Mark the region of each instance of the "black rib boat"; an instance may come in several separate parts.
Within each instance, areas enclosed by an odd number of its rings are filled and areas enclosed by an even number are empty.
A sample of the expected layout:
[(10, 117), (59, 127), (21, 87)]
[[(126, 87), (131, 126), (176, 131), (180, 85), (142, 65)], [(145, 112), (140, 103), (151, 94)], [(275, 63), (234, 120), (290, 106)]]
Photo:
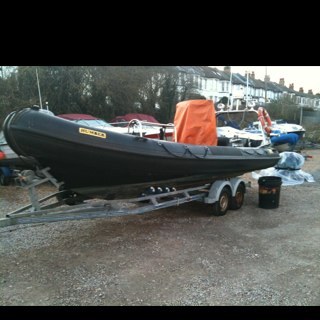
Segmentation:
[(92, 195), (102, 193), (117, 193), (133, 187), (138, 193), (137, 186), (145, 186), (160, 183), (168, 183), (180, 185), (203, 181), (211, 181), (222, 178), (234, 177), (252, 171), (274, 166), (279, 161), (279, 154), (268, 146), (253, 148), (249, 147), (215, 146), (198, 145), (151, 139), (133, 135), (91, 128), (42, 112), (36, 107), (24, 109), (10, 113), (5, 120), (3, 126), (5, 137), (9, 145), (18, 155), (34, 157), (44, 167), (50, 167), (51, 174), (59, 181), (63, 181), (63, 189), (71, 190), (80, 194)]

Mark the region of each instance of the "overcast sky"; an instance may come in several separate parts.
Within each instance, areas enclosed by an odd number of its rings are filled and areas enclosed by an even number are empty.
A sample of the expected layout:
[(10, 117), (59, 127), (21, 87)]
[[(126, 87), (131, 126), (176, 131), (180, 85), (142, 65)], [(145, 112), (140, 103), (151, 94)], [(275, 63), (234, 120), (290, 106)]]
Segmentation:
[[(291, 83), (295, 84), (294, 85), (294, 90), (299, 91), (299, 87), (303, 87), (305, 93), (307, 93), (309, 89), (313, 89), (313, 94), (320, 93), (320, 66), (231, 66), (231, 71), (235, 73), (239, 73), (245, 76), (245, 71), (249, 71), (250, 73), (254, 70), (256, 79), (264, 80), (266, 72), (270, 77), (271, 81), (279, 83), (280, 78), (284, 78), (285, 84), (288, 88)], [(224, 66), (216, 66), (217, 69), (223, 70)]]

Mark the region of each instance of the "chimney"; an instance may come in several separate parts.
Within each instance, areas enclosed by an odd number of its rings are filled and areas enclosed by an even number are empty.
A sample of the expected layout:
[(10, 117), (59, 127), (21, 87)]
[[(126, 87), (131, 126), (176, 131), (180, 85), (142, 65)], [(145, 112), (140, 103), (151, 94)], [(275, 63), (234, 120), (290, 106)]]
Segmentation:
[(304, 93), (303, 87), (300, 87), (299, 90), (300, 93)]
[(293, 83), (289, 85), (289, 89), (290, 89), (294, 90), (294, 83)]
[(312, 89), (309, 89), (308, 92), (308, 94), (313, 95), (313, 93)]
[(252, 71), (251, 76), (252, 79), (255, 79), (255, 73), (256, 72)]
[(265, 75), (264, 81), (266, 82), (270, 82), (270, 76), (269, 75)]
[(225, 66), (224, 68), (224, 72), (229, 73), (231, 72), (231, 67), (229, 66)]
[(285, 86), (285, 83), (284, 78), (280, 78), (279, 84), (283, 86)]

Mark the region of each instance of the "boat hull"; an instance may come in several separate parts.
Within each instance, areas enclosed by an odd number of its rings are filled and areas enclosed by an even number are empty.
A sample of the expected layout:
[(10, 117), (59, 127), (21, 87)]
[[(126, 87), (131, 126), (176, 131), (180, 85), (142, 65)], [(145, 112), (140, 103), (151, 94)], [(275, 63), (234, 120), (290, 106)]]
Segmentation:
[(36, 109), (26, 108), (8, 115), (3, 125), (5, 137), (11, 148), (19, 155), (32, 156), (44, 167), (50, 167), (50, 172), (59, 181), (63, 181), (63, 189), (74, 190), (80, 193), (94, 193), (98, 190), (110, 190), (116, 187), (120, 192), (123, 186), (136, 186), (164, 182), (182, 182), (212, 180), (237, 176), (248, 172), (274, 166), (279, 161), (279, 154), (270, 148), (241, 148), (214, 146), (199, 146), (145, 138), (103, 130), (94, 130), (60, 118), (43, 113)]

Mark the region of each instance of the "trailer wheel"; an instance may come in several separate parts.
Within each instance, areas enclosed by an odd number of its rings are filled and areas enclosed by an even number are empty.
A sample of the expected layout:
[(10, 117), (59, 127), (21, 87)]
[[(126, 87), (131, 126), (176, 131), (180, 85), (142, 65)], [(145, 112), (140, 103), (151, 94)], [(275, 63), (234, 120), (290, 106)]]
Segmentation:
[(10, 177), (4, 175), (4, 174), (0, 169), (0, 185), (4, 186), (8, 186), (10, 183)]
[(232, 197), (230, 207), (231, 210), (235, 210), (240, 209), (243, 204), (244, 200), (245, 189), (245, 185), (242, 183), (240, 183), (237, 188), (236, 193), (234, 197)]
[(217, 216), (221, 216), (225, 215), (230, 205), (231, 201), (231, 191), (229, 187), (227, 186), (225, 186), (220, 193), (218, 201), (216, 201), (213, 205), (213, 215)]

